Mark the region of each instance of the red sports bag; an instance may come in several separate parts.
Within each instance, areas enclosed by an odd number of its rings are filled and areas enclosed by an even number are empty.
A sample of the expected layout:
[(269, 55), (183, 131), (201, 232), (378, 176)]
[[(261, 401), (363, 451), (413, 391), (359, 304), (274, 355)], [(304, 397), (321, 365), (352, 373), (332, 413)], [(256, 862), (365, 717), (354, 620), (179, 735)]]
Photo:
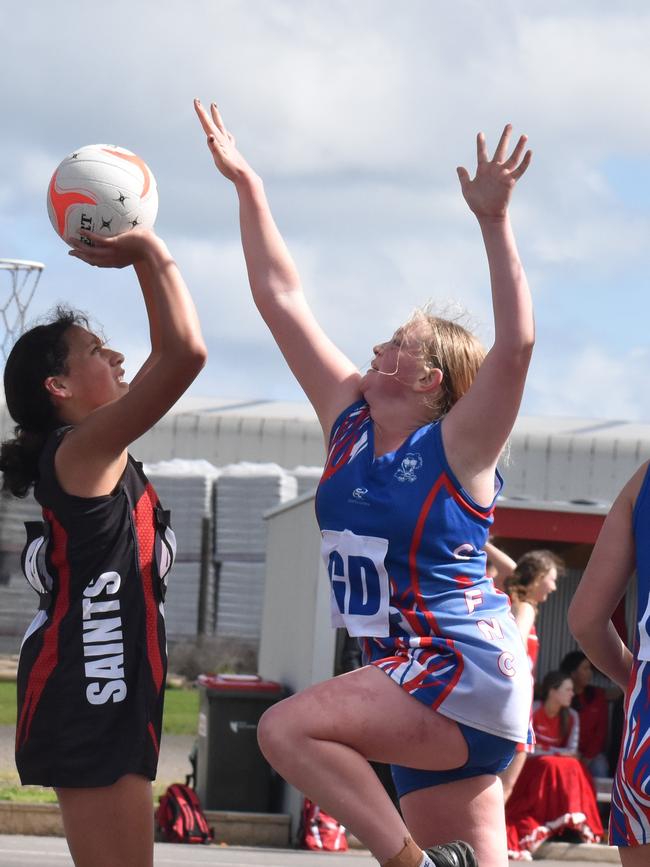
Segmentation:
[(161, 796), (156, 816), (157, 825), (168, 842), (189, 843), (210, 843), (213, 835), (201, 807), (200, 802), (194, 790), (186, 785), (177, 783), (169, 786), (164, 795)]
[(300, 841), (303, 848), (312, 850), (344, 852), (348, 850), (348, 845), (344, 826), (331, 816), (323, 811), (309, 799), (305, 799), (303, 809), (301, 827)]

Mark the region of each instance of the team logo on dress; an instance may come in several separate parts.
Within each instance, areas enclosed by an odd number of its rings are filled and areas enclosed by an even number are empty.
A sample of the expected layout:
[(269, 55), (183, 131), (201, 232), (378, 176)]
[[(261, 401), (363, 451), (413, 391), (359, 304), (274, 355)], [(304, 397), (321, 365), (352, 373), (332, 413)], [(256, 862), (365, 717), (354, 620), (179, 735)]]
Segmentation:
[(408, 453), (403, 459), (399, 468), (395, 473), (397, 480), (401, 482), (413, 482), (417, 480), (416, 471), (422, 467), (423, 463), (422, 456), (418, 453)]
[(352, 495), (355, 499), (359, 500), (363, 500), (368, 491), (369, 490), (363, 487), (358, 487), (353, 490)]

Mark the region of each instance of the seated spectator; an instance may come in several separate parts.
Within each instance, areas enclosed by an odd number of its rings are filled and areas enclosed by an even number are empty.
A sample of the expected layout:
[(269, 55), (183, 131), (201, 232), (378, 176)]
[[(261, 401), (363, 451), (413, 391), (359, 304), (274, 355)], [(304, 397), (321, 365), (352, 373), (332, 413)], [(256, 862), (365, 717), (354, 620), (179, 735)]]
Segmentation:
[(544, 678), (541, 690), (541, 705), (534, 711), (532, 719), (536, 741), (535, 754), (558, 754), (576, 757), (578, 753), (580, 722), (577, 712), (571, 708), (574, 695), (574, 688), (570, 676), (562, 671), (551, 671)]
[(609, 714), (606, 690), (592, 685), (593, 668), (589, 660), (582, 651), (577, 650), (566, 654), (559, 667), (573, 681), (574, 695), (571, 706), (579, 714), (580, 728), (578, 751), (581, 758), (593, 777), (609, 777), (609, 762), (605, 754), (609, 723)]
[[(529, 551), (522, 555), (516, 563), (510, 560), (511, 568), (510, 575), (506, 574), (507, 565), (504, 561), (505, 554), (499, 560), (494, 546), (485, 545), (488, 555), (495, 564), (501, 563), (500, 567), (504, 588), (511, 600), (511, 611), (526, 647), (531, 671), (531, 677), (534, 681), (539, 645), (535, 624), (540, 605), (556, 590), (557, 582), (563, 571), (563, 562), (551, 551), (543, 549)], [(533, 745), (517, 743), (515, 756), (510, 765), (499, 774), (502, 781), (505, 804), (511, 795), (518, 777), (526, 761), (526, 755), (533, 751)]]
[(535, 753), (528, 757), (506, 806), (506, 817), (509, 856), (511, 860), (527, 860), (547, 838), (569, 834), (580, 842), (599, 842), (604, 834), (592, 781), (576, 756), (579, 737), (579, 716), (570, 706), (573, 696), (572, 680), (565, 673), (554, 671), (545, 676), (542, 686), (542, 703), (533, 714), (533, 724), (537, 741)]

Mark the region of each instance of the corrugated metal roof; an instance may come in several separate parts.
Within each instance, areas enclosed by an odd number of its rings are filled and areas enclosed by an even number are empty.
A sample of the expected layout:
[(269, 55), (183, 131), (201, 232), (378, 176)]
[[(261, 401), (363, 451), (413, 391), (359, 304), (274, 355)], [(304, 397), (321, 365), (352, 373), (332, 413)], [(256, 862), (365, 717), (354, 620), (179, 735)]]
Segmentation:
[(184, 395), (175, 405), (167, 415), (176, 415), (186, 413), (215, 414), (262, 418), (276, 418), (317, 421), (316, 415), (311, 405), (305, 401), (279, 401), (263, 399), (227, 399), (189, 395)]
[(539, 507), (543, 504), (566, 504), (570, 507), (577, 506), (579, 511), (605, 512), (621, 488), (640, 464), (650, 456), (650, 426), (632, 422), (579, 419), (555, 419), (532, 417), (519, 417), (511, 437), (509, 452), (503, 462), (502, 470), (507, 481), (503, 503), (514, 506)]

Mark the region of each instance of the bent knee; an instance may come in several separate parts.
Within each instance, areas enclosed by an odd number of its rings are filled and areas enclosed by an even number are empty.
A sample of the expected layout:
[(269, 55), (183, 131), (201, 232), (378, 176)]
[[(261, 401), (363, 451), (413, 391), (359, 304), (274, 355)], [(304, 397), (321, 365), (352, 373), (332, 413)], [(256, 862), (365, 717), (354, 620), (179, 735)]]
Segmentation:
[(286, 706), (288, 700), (285, 699), (267, 709), (261, 717), (257, 727), (257, 738), (260, 749), (269, 762), (273, 765), (273, 760), (286, 749), (287, 743), (292, 740), (291, 711)]

